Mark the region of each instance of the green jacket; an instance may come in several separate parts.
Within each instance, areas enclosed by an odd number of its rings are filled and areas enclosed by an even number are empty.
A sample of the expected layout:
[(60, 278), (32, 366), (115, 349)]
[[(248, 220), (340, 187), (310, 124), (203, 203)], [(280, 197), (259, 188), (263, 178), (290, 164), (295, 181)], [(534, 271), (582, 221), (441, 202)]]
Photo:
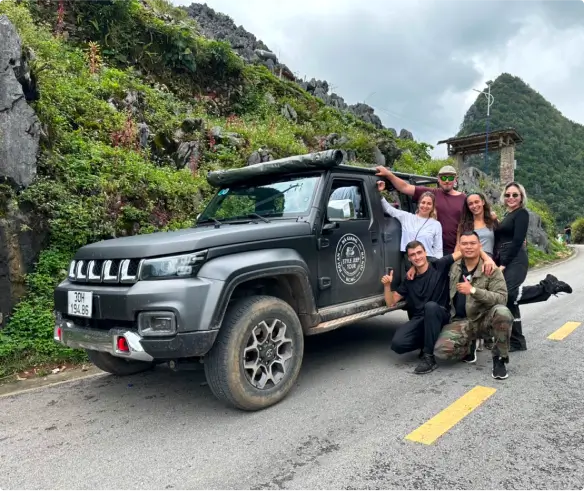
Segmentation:
[[(472, 286), (476, 287), (476, 292), (466, 296), (466, 307), (467, 319), (472, 323), (480, 323), (484, 318), (492, 307), (496, 305), (506, 305), (508, 296), (507, 286), (502, 271), (497, 267), (489, 277), (482, 273), (483, 260), (481, 258), (471, 281)], [(461, 260), (452, 264), (450, 271), (450, 291), (451, 313), (453, 320), (455, 316), (454, 298), (457, 292), (456, 286), (462, 273)]]

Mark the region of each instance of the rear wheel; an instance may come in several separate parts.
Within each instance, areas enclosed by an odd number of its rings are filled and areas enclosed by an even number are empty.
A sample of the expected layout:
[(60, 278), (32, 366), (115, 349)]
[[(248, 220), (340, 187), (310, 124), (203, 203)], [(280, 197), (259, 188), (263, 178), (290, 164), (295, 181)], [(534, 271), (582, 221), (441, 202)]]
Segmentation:
[(217, 398), (240, 409), (247, 410), (259, 410), (275, 404), (283, 399), (292, 388), (298, 376), (302, 362), (304, 346), (304, 335), (298, 317), (290, 305), (276, 297), (266, 296), (251, 296), (237, 301), (229, 308), (212, 349), (205, 357), (205, 373), (210, 388)]
[(130, 375), (146, 371), (154, 367), (155, 363), (141, 361), (131, 360), (113, 356), (107, 353), (91, 350), (86, 350), (86, 351), (91, 362), (100, 369), (109, 373), (120, 376)]

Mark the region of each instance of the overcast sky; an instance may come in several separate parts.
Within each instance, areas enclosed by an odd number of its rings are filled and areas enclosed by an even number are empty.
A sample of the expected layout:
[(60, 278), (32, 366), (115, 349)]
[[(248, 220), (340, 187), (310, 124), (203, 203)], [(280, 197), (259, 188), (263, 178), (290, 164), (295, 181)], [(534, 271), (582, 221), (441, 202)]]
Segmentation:
[[(455, 135), (466, 111), (478, 95), (472, 88), (483, 89), (486, 81), (505, 71), (520, 77), (558, 108), (564, 115), (584, 125), (584, 1), (580, 0), (465, 0), (292, 0), (206, 0), (208, 6), (227, 15), (266, 44), (297, 76), (327, 80), (334, 90), (348, 103), (365, 102), (373, 107), (385, 125), (397, 129), (406, 128), (413, 132), (415, 138), (436, 145), (437, 141)], [(445, 145), (439, 145), (432, 153), (439, 158), (446, 155)], [(191, 0), (171, 0), (176, 4), (189, 5)]]

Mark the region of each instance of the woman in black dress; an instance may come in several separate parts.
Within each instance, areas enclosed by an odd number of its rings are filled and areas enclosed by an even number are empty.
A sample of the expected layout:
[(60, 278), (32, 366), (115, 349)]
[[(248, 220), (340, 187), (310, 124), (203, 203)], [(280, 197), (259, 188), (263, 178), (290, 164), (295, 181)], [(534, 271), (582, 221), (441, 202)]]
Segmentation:
[(524, 187), (516, 182), (510, 182), (505, 186), (502, 196), (502, 201), (506, 207), (506, 212), (502, 221), (495, 231), (495, 237), (497, 244), (497, 262), (502, 270), (506, 281), (508, 292), (508, 300), (507, 305), (514, 317), (510, 342), (510, 351), (522, 351), (527, 349), (525, 337), (522, 332), (522, 327), (519, 304), (524, 304), (545, 301), (552, 295), (562, 292), (572, 293), (571, 287), (553, 276), (548, 274), (538, 285), (528, 286), (523, 286), (528, 270), (528, 257), (525, 244), (529, 222), (529, 214), (526, 208), (527, 198)]

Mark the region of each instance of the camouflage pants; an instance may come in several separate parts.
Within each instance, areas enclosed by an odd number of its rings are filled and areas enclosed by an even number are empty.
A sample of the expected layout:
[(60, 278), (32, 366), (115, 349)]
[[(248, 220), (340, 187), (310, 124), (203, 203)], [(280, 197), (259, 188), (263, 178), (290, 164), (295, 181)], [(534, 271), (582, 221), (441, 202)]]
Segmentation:
[(492, 352), (493, 356), (500, 356), (507, 360), (513, 316), (509, 309), (503, 305), (495, 305), (480, 322), (472, 323), (465, 319), (455, 320), (443, 328), (435, 345), (434, 354), (437, 359), (455, 361), (460, 360), (468, 354), (471, 342), (476, 339), (490, 337), (494, 338), (495, 342)]

